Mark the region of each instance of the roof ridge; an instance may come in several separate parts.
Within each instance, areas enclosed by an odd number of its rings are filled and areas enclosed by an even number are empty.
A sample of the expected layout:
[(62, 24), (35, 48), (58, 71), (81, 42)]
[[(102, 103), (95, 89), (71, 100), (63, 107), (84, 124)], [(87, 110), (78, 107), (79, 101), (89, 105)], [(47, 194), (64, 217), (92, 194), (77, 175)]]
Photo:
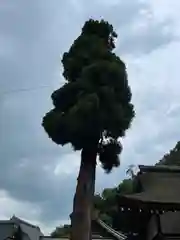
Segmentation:
[(16, 220), (21, 223), (23, 223), (29, 226), (36, 228), (40, 230), (39, 226), (35, 225), (32, 224), (26, 221), (19, 218), (14, 215), (13, 216), (10, 220)]

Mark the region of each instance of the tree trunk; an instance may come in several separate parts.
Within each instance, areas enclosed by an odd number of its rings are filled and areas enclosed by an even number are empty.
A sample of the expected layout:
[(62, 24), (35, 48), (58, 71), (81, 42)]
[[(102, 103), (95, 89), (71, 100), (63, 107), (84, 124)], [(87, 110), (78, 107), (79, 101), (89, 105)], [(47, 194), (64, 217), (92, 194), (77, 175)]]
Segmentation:
[(81, 153), (81, 164), (79, 174), (77, 181), (76, 193), (75, 193), (73, 205), (73, 212), (71, 216), (71, 240), (90, 240), (91, 236), (91, 226), (92, 204), (93, 200), (95, 185), (95, 179), (96, 161), (97, 151), (95, 150), (83, 149)]

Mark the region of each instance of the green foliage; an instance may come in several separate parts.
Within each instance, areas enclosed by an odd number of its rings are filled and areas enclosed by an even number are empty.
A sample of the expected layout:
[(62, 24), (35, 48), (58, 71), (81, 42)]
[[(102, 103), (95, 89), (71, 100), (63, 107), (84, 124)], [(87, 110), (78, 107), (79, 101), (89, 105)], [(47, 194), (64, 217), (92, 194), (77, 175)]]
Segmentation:
[[(99, 159), (102, 165), (102, 166), (108, 174), (111, 171), (112, 167), (117, 167), (121, 164), (120, 163), (118, 155), (121, 153), (122, 149), (122, 146), (116, 140), (112, 139), (110, 139), (108, 143), (109, 144), (101, 144), (99, 148)], [(111, 161), (108, 160), (111, 159)]]
[(102, 194), (102, 198), (104, 201), (109, 200), (114, 198), (117, 193), (116, 188), (107, 188), (103, 190)]
[(117, 193), (120, 194), (130, 194), (134, 193), (134, 183), (133, 179), (125, 179), (118, 185), (117, 189)]
[[(53, 102), (54, 108), (44, 116), (42, 124), (49, 137), (56, 143), (62, 145), (70, 143), (75, 150), (81, 150), (87, 148), (95, 147), (98, 143), (97, 153), (104, 169), (108, 172), (115, 166), (119, 166), (118, 154), (121, 152), (122, 148), (118, 140), (119, 137), (123, 137), (126, 131), (130, 126), (132, 120), (135, 114), (131, 100), (131, 93), (127, 78), (126, 68), (121, 59), (112, 52), (115, 47), (115, 39), (117, 35), (113, 29), (113, 26), (103, 20), (97, 22), (91, 19), (83, 25), (81, 34), (73, 43), (68, 52), (65, 52), (62, 59), (64, 70), (63, 75), (67, 82), (59, 89), (54, 92), (51, 97)], [(106, 144), (101, 140), (105, 137), (111, 140)]]
[(180, 166), (180, 141), (179, 141), (172, 150), (171, 149), (169, 153), (164, 155), (164, 157), (156, 164), (159, 165), (173, 165)]
[(103, 211), (103, 200), (101, 196), (102, 195), (96, 194), (94, 197), (94, 203), (93, 201), (94, 205), (94, 208), (99, 210), (102, 211)]
[(53, 238), (57, 238), (66, 237), (70, 235), (70, 225), (64, 224), (66, 225), (58, 227), (51, 233), (51, 237)]
[(118, 195), (129, 194), (130, 194), (134, 193), (134, 189), (133, 184), (134, 186), (134, 180), (132, 179), (124, 179), (117, 187), (113, 188), (104, 189), (101, 195), (98, 195), (100, 194), (94, 196), (94, 207), (99, 210), (100, 214), (100, 218), (105, 222), (113, 227), (114, 221), (114, 220), (119, 213), (118, 212), (118, 206), (117, 199)]

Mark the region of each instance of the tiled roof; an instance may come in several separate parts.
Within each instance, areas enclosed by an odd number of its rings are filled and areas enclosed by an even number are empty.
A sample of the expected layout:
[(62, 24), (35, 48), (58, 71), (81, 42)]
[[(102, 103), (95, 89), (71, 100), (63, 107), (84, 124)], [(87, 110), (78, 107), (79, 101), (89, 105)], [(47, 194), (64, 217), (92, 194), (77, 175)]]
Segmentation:
[(172, 167), (162, 166), (139, 166), (140, 169), (140, 173), (139, 173), (137, 178), (140, 185), (141, 185), (142, 191), (138, 193), (129, 195), (120, 196), (120, 200), (124, 199), (124, 203), (126, 200), (127, 202), (138, 201), (143, 203), (162, 204), (166, 205), (170, 207), (170, 205), (175, 206), (176, 206), (176, 208), (180, 209), (180, 168), (178, 167), (170, 166)]

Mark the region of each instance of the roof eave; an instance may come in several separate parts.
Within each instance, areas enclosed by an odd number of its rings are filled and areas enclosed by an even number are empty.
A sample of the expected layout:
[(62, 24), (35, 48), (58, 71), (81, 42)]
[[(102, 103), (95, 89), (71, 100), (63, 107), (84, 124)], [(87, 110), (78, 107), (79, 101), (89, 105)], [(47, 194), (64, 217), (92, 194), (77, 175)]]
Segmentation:
[(169, 173), (171, 172), (176, 173), (180, 173), (180, 167), (178, 166), (174, 166), (170, 165), (172, 166), (164, 165), (149, 166), (147, 165), (148, 166), (144, 165), (139, 165), (140, 172), (165, 172)]
[(180, 211), (180, 203), (178, 202), (170, 202), (152, 201), (144, 200), (136, 198), (133, 198), (133, 196), (126, 196), (128, 195), (119, 197), (119, 206), (122, 207), (133, 208), (133, 207), (137, 208), (137, 207), (142, 209), (149, 210), (153, 209), (154, 210), (163, 210), (167, 211), (170, 210), (175, 210)]

